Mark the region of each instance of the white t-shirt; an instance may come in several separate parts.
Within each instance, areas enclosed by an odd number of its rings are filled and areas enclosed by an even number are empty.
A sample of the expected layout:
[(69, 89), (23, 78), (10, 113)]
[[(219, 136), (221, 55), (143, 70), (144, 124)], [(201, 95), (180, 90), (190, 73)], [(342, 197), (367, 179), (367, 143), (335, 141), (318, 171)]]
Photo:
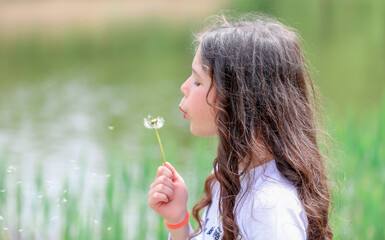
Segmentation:
[[(299, 200), (297, 192), (294, 186), (282, 177), (276, 166), (275, 159), (251, 170), (249, 176), (241, 180), (242, 189), (236, 201), (236, 221), (243, 239), (264, 239), (268, 240), (277, 239), (282, 239), (295, 240), (306, 239), (306, 231), (308, 224), (307, 217)], [(221, 239), (223, 231), (218, 209), (219, 193), (219, 184), (217, 181), (212, 188), (213, 194), (212, 204), (206, 208), (202, 220), (202, 232), (193, 240), (217, 240)], [(250, 182), (250, 189), (239, 202), (239, 196), (242, 196), (246, 187), (248, 182)], [(190, 226), (191, 233), (193, 232)]]

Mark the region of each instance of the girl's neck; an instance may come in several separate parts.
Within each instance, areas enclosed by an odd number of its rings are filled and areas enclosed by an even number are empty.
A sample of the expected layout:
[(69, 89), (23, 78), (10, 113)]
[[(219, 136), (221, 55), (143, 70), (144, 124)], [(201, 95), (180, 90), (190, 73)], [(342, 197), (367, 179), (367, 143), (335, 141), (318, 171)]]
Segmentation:
[[(247, 168), (247, 170), (249, 170), (255, 168), (268, 162), (274, 159), (274, 155), (262, 144), (258, 141), (259, 143), (255, 145), (257, 145), (256, 149), (254, 149), (253, 153), (251, 159), (252, 157), (250, 164)], [(239, 170), (245, 170), (247, 164), (249, 159), (247, 158), (245, 158), (239, 165)]]

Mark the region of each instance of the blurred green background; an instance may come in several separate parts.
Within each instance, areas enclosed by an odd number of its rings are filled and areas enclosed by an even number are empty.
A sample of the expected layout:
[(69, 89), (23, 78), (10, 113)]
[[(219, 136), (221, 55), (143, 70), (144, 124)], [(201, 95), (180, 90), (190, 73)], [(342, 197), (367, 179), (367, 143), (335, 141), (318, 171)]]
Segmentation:
[(201, 196), (204, 179), (210, 173), (215, 151), (215, 139), (195, 138), (189, 132), (189, 127), (177, 106), (182, 97), (179, 87), (190, 74), (194, 53), (193, 34), (199, 32), (208, 17), (225, 9), (240, 13), (254, 11), (270, 14), (298, 31), (302, 38), (312, 77), (321, 94), (325, 125), (334, 140), (328, 152), (334, 204), (330, 215), (336, 239), (385, 239), (383, 224), (385, 213), (385, 85), (385, 2), (380, 0), (320, 0), (316, 1), (296, 0), (218, 0), (207, 3), (203, 1), (91, 1), (4, 1), (0, 2), (0, 239), (166, 239), (167, 233), (162, 220), (147, 205), (147, 190), (161, 161), (161, 155), (154, 132), (143, 128), (143, 118), (149, 115), (165, 117), (166, 123), (160, 132), (167, 160), (174, 164), (185, 179), (190, 192), (189, 207)]

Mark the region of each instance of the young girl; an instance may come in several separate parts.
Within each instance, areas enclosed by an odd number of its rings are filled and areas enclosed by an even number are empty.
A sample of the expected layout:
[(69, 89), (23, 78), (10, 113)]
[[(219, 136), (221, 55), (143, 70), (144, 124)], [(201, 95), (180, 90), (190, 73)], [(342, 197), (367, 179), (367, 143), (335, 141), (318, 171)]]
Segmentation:
[[(225, 20), (221, 24), (201, 34), (199, 38), (199, 44), (192, 65), (192, 75), (180, 86), (184, 96), (179, 106), (185, 119), (189, 120), (191, 133), (198, 136), (208, 136), (217, 135), (219, 139), (218, 151), (213, 163), (213, 172), (206, 180), (203, 196), (193, 208), (192, 213), (199, 223), (199, 228), (195, 233), (188, 222), (190, 214), (187, 208), (188, 193), (183, 179), (169, 162), (159, 168), (148, 194), (150, 207), (163, 217), (173, 240), (185, 239), (332, 239), (333, 235), (329, 225), (328, 214), (330, 199), (326, 172), (322, 156), (317, 143), (319, 129), (315, 120), (315, 99), (313, 85), (306, 68), (298, 37), (292, 30), (276, 21), (265, 17), (258, 17), (254, 20), (230, 23)], [(199, 214), (200, 210), (204, 210), (202, 219)]]

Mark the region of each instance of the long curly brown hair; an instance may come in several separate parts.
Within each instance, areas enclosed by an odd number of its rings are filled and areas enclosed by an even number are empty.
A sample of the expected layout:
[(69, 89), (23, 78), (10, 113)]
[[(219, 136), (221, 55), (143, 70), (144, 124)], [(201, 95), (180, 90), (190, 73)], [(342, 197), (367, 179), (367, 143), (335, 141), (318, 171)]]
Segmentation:
[(193, 208), (193, 215), (200, 224), (196, 234), (202, 230), (200, 211), (212, 202), (212, 186), (215, 181), (219, 181), (220, 191), (219, 212), (222, 218), (223, 240), (241, 238), (235, 215), (236, 199), (241, 189), (240, 179), (248, 171), (239, 171), (241, 162), (247, 169), (255, 164), (253, 156), (262, 145), (274, 157), (278, 170), (297, 190), (300, 201), (306, 213), (308, 221), (307, 235), (308, 239), (332, 239), (333, 234), (329, 225), (329, 207), (331, 203), (327, 174), (323, 156), (319, 148), (319, 137), (322, 132), (317, 119), (318, 112), (316, 92), (306, 66), (298, 36), (293, 30), (273, 19), (259, 15), (250, 20), (240, 20), (230, 23), (223, 18), (222, 24), (211, 28), (200, 35), (198, 39), (202, 57), (202, 61), (213, 80), (211, 88), (215, 87), (217, 99), (214, 105), (219, 139), (218, 152), (213, 164), (214, 172), (206, 179), (203, 196)]

